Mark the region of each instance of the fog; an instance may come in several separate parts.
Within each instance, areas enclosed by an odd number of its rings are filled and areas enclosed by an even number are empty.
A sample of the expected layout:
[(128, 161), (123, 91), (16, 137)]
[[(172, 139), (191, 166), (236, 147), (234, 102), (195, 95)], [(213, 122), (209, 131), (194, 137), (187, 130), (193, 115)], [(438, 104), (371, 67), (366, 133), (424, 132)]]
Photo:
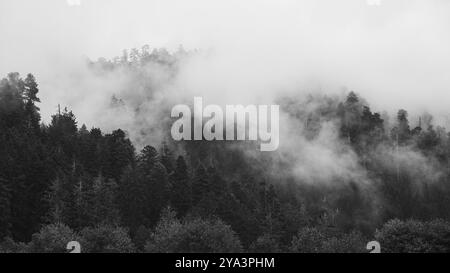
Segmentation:
[[(394, 111), (400, 107), (419, 113), (426, 110), (436, 115), (438, 120), (445, 120), (449, 98), (450, 70), (450, 2), (443, 0), (420, 1), (408, 0), (381, 1), (379, 6), (368, 5), (365, 0), (249, 1), (174, 0), (154, 1), (82, 0), (80, 6), (71, 6), (64, 0), (33, 1), (29, 0), (1, 0), (0, 5), (0, 75), (13, 71), (35, 74), (40, 82), (43, 119), (48, 120), (58, 104), (66, 105), (84, 118), (83, 122), (91, 123), (92, 106), (89, 102), (92, 88), (84, 76), (84, 57), (94, 58), (120, 55), (122, 49), (147, 45), (158, 48), (165, 47), (173, 51), (181, 44), (187, 49), (198, 49), (212, 52), (208, 58), (193, 61), (185, 67), (180, 77), (184, 89), (195, 93), (224, 95), (232, 102), (238, 93), (239, 99), (255, 103), (256, 97), (270, 97), (282, 91), (302, 91), (321, 90), (326, 93), (339, 92), (345, 88), (356, 91), (366, 98), (375, 110)], [(100, 83), (94, 89), (109, 88)]]
[[(189, 50), (197, 49), (208, 53), (185, 62), (174, 84), (170, 87), (173, 97), (204, 95), (209, 103), (257, 103), (271, 101), (274, 96), (283, 92), (309, 92), (338, 93), (344, 90), (354, 90), (365, 97), (375, 111), (387, 110), (391, 113), (402, 107), (415, 115), (427, 111), (436, 116), (435, 120), (445, 124), (448, 109), (450, 78), (448, 74), (450, 70), (450, 2), (445, 0), (381, 0), (380, 6), (368, 5), (366, 0), (334, 1), (330, 0), (282, 1), (257, 0), (253, 1), (169, 0), (154, 1), (82, 0), (80, 6), (71, 6), (64, 0), (33, 1), (29, 0), (0, 0), (0, 72), (2, 76), (11, 71), (35, 74), (40, 84), (43, 120), (47, 122), (59, 103), (73, 109), (81, 123), (103, 127), (99, 121), (114, 122), (107, 118), (99, 118), (109, 96), (126, 87), (129, 81), (124, 74), (109, 78), (107, 82), (91, 77), (85, 68), (85, 57), (92, 59), (120, 55), (122, 50), (148, 44), (153, 48), (165, 47), (174, 52), (180, 45)], [(129, 117), (116, 118), (118, 127), (128, 122)]]

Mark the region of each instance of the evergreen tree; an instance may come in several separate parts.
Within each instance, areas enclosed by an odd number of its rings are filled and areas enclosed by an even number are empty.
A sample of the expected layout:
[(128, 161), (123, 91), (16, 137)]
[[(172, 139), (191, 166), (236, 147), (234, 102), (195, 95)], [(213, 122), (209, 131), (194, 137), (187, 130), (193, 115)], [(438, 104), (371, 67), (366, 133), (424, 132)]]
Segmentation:
[(140, 170), (134, 169), (130, 166), (125, 169), (118, 187), (118, 204), (120, 211), (122, 224), (128, 227), (131, 233), (135, 233), (140, 226), (150, 226), (150, 224), (146, 217), (145, 211), (147, 210), (147, 192), (145, 176)]
[(171, 191), (171, 204), (180, 217), (185, 216), (191, 206), (191, 202), (192, 194), (191, 189), (186, 162), (182, 156), (179, 156), (176, 162), (176, 167), (174, 172), (171, 177), (172, 184)]
[(10, 203), (11, 195), (10, 197), (11, 192), (10, 187), (8, 181), (5, 180), (0, 177), (0, 232), (0, 238), (4, 238), (10, 236), (11, 220), (11, 212)]
[(116, 182), (112, 179), (106, 179), (100, 176), (94, 180), (93, 187), (93, 197), (94, 199), (92, 203), (93, 205), (93, 219), (95, 225), (106, 224), (115, 225), (119, 223), (119, 213), (117, 207), (116, 198), (117, 186)]
[(134, 148), (130, 140), (126, 136), (125, 132), (119, 129), (114, 131), (110, 134), (105, 135), (105, 139), (101, 149), (100, 155), (102, 162), (102, 174), (108, 179), (113, 179), (116, 181), (120, 181), (121, 176), (125, 168), (131, 164), (133, 164), (134, 158)]
[(155, 225), (163, 208), (167, 206), (169, 202), (169, 185), (167, 171), (162, 163), (159, 155), (154, 147), (146, 146), (139, 155), (138, 160), (138, 167), (145, 177), (146, 206), (145, 213), (145, 217), (148, 222), (148, 226), (152, 226)]
[(345, 102), (339, 106), (338, 112), (342, 122), (341, 129), (341, 134), (347, 139), (348, 143), (352, 143), (356, 142), (360, 130), (361, 124), (361, 116), (363, 108), (357, 95), (353, 91), (349, 93), (349, 94)]
[(408, 112), (402, 109), (398, 111), (397, 118), (397, 125), (392, 129), (391, 136), (397, 145), (401, 145), (406, 144), (406, 143), (410, 138), (410, 133), (411, 135), (410, 128), (408, 118)]
[(203, 198), (205, 198), (210, 191), (211, 188), (207, 173), (204, 167), (200, 164), (197, 168), (195, 172), (192, 184), (192, 203), (193, 205), (197, 205)]

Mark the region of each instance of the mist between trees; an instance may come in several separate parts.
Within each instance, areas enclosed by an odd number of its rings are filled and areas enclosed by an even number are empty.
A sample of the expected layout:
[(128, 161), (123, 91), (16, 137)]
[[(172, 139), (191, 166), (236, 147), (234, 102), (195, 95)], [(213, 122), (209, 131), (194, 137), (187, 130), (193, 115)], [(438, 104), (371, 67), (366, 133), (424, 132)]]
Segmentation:
[[(96, 127), (89, 129), (66, 107), (59, 108), (48, 123), (41, 122), (38, 81), (30, 74), (22, 78), (18, 73), (11, 73), (0, 82), (0, 222), (1, 252), (64, 252), (68, 241), (79, 240), (85, 252), (329, 252), (366, 252), (364, 244), (373, 239), (380, 241), (383, 252), (448, 252), (450, 247), (450, 180), (450, 136), (444, 128), (434, 124), (430, 115), (410, 122), (407, 111), (401, 110), (393, 117), (371, 111), (368, 103), (354, 91), (343, 96), (312, 93), (308, 95), (291, 93), (274, 97), (272, 103), (280, 105), (280, 146), (277, 151), (261, 153), (254, 142), (173, 141), (170, 136), (170, 107), (193, 97), (174, 89), (180, 65), (197, 53), (181, 51), (171, 54), (163, 50), (150, 51), (145, 47), (111, 60), (88, 61), (87, 69), (92, 80), (101, 89), (101, 83), (120, 75), (122, 83), (115, 90), (111, 84), (107, 86), (108, 105), (92, 116), (106, 132)], [(115, 120), (119, 126), (112, 130)]]

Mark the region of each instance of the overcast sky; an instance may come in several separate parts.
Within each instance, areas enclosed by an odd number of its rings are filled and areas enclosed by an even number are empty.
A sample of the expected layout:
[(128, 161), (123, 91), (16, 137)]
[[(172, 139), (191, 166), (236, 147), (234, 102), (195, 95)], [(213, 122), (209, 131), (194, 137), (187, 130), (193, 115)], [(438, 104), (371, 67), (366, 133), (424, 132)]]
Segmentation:
[[(215, 80), (217, 85), (226, 80), (237, 79), (236, 89), (253, 95), (262, 85), (271, 86), (275, 89), (295, 87), (298, 83), (312, 79), (330, 90), (344, 86), (357, 91), (367, 98), (376, 110), (391, 110), (402, 107), (412, 111), (426, 110), (441, 116), (450, 113), (450, 34), (450, 0), (382, 0), (379, 6), (368, 5), (366, 0), (308, 0), (304, 1), (294, 0), (223, 0), (81, 0), (81, 6), (70, 6), (66, 0), (0, 0), (0, 76), (12, 71), (24, 73), (32, 72), (37, 76), (41, 87), (42, 106), (44, 115), (53, 111), (57, 102), (64, 103), (64, 90), (52, 90), (54, 83), (81, 65), (82, 56), (93, 58), (119, 56), (122, 49), (136, 47), (148, 44), (152, 47), (166, 47), (173, 50), (181, 44), (187, 49), (214, 49), (217, 54), (211, 65), (201, 72), (210, 73), (211, 67), (216, 69)], [(206, 87), (214, 88), (213, 84)]]

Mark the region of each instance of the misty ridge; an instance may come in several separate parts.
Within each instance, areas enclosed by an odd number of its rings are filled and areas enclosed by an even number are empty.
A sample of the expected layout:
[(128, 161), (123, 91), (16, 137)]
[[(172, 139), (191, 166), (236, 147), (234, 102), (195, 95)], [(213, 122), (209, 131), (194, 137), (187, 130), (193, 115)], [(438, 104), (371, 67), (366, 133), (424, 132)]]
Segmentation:
[[(449, 252), (450, 216), (450, 136), (444, 127), (434, 123), (431, 115), (425, 114), (412, 121), (406, 110), (400, 109), (395, 116), (371, 111), (369, 103), (355, 91), (345, 90), (338, 94), (324, 90), (275, 92), (245, 97), (202, 88), (198, 83), (192, 84), (186, 67), (193, 69), (214, 53), (179, 49), (173, 53), (145, 47), (124, 52), (120, 57), (86, 62), (86, 68), (76, 77), (85, 106), (80, 116), (88, 117), (92, 127), (87, 127), (77, 113), (62, 105), (52, 116), (49, 122), (41, 122), (38, 79), (31, 75), (8, 74), (0, 83), (0, 237), (4, 239), (0, 246), (0, 252), (65, 252), (66, 242), (79, 240), (85, 252), (364, 252), (366, 243), (375, 238), (381, 243), (384, 252)], [(196, 141), (173, 141), (169, 131), (174, 120), (170, 115), (172, 106), (182, 103), (191, 104), (194, 95), (201, 95), (207, 102), (221, 105), (231, 102), (244, 105), (250, 102), (280, 105), (280, 146), (275, 152), (260, 152), (256, 142)], [(81, 90), (89, 84), (90, 92)], [(184, 87), (201, 87), (193, 90)]]
[[(447, 166), (435, 158), (428, 157), (431, 147), (445, 149), (437, 146), (447, 142), (448, 134), (443, 126), (434, 123), (431, 115), (427, 113), (417, 116), (410, 122), (407, 110), (400, 109), (393, 117), (384, 112), (380, 113), (371, 112), (369, 103), (354, 92), (345, 90), (339, 94), (322, 92), (313, 89), (309, 93), (302, 90), (298, 92), (271, 92), (277, 94), (263, 101), (281, 105), (280, 130), (280, 151), (269, 157), (273, 160), (270, 165), (277, 163), (292, 164), (292, 172), (307, 182), (315, 183), (332, 180), (337, 177), (353, 180), (367, 181), (365, 170), (369, 161), (363, 157), (377, 158), (388, 166), (405, 165), (406, 169), (417, 170), (416, 176), (420, 174), (425, 176), (419, 179), (427, 181), (435, 181), (441, 174), (440, 170)], [(130, 53), (124, 51), (122, 56), (109, 60), (102, 58), (95, 62), (89, 61), (88, 66), (96, 76), (105, 81), (118, 76), (126, 77), (125, 86), (120, 87), (109, 97), (105, 94), (105, 100), (109, 102), (105, 110), (106, 116), (115, 116), (106, 123), (125, 118), (128, 122), (120, 127), (125, 130), (133, 143), (139, 148), (149, 144), (158, 148), (162, 142), (171, 142), (170, 127), (176, 119), (170, 117), (170, 109), (179, 102), (192, 106), (193, 95), (198, 92), (181, 89), (177, 74), (185, 64), (203, 53), (196, 51), (187, 53), (182, 47), (172, 54), (163, 49), (150, 51), (149, 46), (145, 46), (140, 50), (132, 49)], [(220, 105), (223, 98), (212, 91), (207, 90), (202, 93), (206, 101)], [(244, 151), (251, 158), (256, 159), (262, 155), (254, 151), (252, 146)], [(231, 98), (226, 101), (240, 103), (240, 98)], [(230, 143), (229, 148), (233, 149), (235, 145)], [(239, 145), (240, 150), (247, 145)], [(250, 100), (244, 99), (243, 105)], [(394, 160), (401, 163), (393, 164)], [(255, 103), (261, 99), (255, 98)]]

